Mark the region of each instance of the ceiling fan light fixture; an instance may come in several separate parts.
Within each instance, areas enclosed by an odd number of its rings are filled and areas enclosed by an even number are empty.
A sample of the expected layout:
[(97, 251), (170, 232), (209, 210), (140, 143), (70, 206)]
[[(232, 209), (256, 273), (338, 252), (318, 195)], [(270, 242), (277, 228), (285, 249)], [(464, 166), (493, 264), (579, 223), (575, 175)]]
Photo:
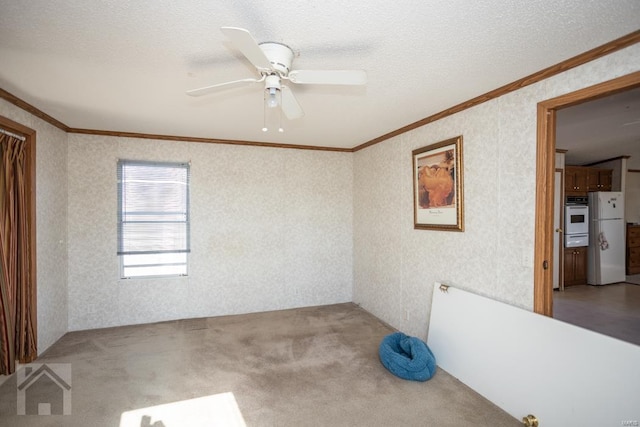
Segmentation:
[(266, 106), (269, 108), (275, 108), (280, 105), (280, 101), (278, 95), (281, 87), (280, 78), (278, 74), (274, 74), (266, 76), (265, 81), (265, 89), (266, 93), (265, 98)]
[(274, 108), (278, 107), (279, 103), (277, 95), (277, 89), (273, 87), (272, 87), (268, 89), (268, 94), (266, 102), (268, 108)]

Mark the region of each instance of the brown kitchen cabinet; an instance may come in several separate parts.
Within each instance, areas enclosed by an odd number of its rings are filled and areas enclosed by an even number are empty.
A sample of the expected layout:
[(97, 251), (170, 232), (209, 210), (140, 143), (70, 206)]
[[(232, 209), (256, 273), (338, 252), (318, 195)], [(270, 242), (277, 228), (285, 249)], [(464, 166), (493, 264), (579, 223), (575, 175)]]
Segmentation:
[(640, 225), (627, 224), (626, 235), (626, 274), (629, 275), (640, 274)]
[(578, 247), (574, 248), (564, 248), (564, 286), (582, 285), (587, 283), (587, 247)]
[(586, 196), (588, 191), (588, 170), (589, 168), (581, 166), (565, 166), (565, 195), (579, 196), (581, 195)]
[(604, 191), (611, 191), (612, 187), (612, 169), (588, 168), (587, 175), (587, 187), (589, 192)]

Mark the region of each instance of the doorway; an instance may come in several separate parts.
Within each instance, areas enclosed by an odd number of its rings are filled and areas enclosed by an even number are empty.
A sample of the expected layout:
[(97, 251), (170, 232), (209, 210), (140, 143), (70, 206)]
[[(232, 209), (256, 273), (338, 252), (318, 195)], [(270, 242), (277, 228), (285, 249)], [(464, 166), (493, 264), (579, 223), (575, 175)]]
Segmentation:
[(534, 271), (534, 312), (548, 316), (553, 316), (553, 248), (555, 232), (554, 227), (554, 194), (556, 113), (558, 110), (634, 88), (640, 87), (640, 71), (538, 103), (537, 111), (537, 156), (535, 232)]

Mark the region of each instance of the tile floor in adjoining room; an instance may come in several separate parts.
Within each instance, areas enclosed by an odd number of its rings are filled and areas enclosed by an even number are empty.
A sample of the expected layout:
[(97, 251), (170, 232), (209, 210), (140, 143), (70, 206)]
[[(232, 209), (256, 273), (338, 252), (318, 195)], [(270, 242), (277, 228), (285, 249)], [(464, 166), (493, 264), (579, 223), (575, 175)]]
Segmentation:
[[(601, 286), (583, 285), (566, 287), (564, 291), (554, 291), (553, 308), (553, 318), (635, 344), (640, 346), (640, 285), (628, 283), (619, 283)], [(628, 280), (640, 279), (640, 276), (629, 276)]]

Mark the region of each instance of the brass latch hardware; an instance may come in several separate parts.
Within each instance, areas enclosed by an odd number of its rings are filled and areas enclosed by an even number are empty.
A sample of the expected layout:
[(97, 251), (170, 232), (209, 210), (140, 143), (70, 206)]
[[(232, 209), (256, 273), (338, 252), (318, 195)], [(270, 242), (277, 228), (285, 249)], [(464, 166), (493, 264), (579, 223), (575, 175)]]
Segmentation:
[(448, 292), (449, 285), (444, 284), (440, 284), (439, 288), (440, 290), (441, 291), (445, 293)]
[(539, 425), (538, 419), (533, 415), (530, 414), (525, 417), (523, 417), (522, 421), (524, 426), (529, 427), (538, 427)]

